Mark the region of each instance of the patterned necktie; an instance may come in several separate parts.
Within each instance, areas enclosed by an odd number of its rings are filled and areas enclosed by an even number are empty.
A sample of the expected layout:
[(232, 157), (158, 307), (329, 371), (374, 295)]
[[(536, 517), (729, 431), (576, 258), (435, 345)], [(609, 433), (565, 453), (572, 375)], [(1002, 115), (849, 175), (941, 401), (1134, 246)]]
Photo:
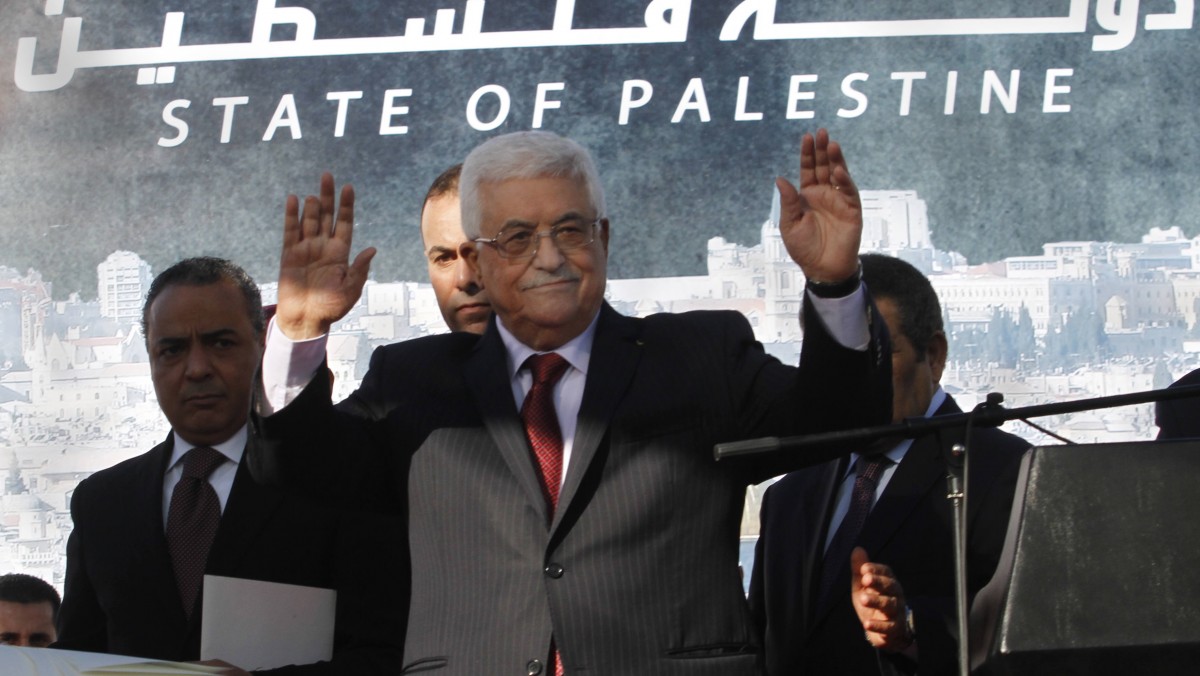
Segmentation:
[[(544, 495), (552, 515), (556, 508), (563, 465), (563, 441), (552, 396), (554, 387), (570, 364), (555, 352), (530, 356), (522, 366), (532, 371), (533, 383), (523, 403), (520, 413), (530, 445), (539, 468), (539, 476)], [(564, 676), (564, 668), (552, 636), (549, 672), (557, 676)]]
[(570, 364), (555, 352), (530, 356), (523, 365), (533, 373), (533, 383), (525, 399), (520, 413), (529, 442), (540, 471), (539, 475), (543, 492), (552, 513), (556, 509), (563, 464), (563, 441), (552, 397), (554, 386)]
[(218, 496), (207, 480), (208, 475), (226, 460), (225, 456), (210, 447), (196, 447), (187, 452), (184, 459), (183, 475), (175, 486), (169, 507), (166, 532), (168, 546), (182, 603), (187, 615), (191, 617), (199, 593), (209, 551), (217, 530), (221, 514)]
[[(849, 567), (850, 556), (874, 501), (879, 478), (892, 461), (885, 456), (880, 455), (871, 457), (860, 456), (856, 464), (856, 476), (851, 496), (849, 508), (827, 549), (822, 564), (817, 608), (823, 608), (834, 591), (834, 584), (838, 579), (840, 574)], [(848, 584), (842, 591), (849, 599), (850, 589)]]

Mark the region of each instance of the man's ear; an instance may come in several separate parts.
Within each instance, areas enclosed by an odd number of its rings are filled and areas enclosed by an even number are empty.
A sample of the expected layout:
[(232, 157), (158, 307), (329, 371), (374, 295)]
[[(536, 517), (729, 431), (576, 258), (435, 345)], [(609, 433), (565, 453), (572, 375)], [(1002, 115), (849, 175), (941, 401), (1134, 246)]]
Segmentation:
[(608, 255), (608, 219), (600, 219), (600, 230), (599, 234), (596, 234), (596, 240), (600, 241), (600, 249), (604, 250), (604, 254), (607, 259)]
[(933, 381), (940, 384), (940, 380), (946, 364), (948, 353), (948, 343), (944, 332), (939, 331), (933, 335), (927, 348), (926, 354), (926, 358), (929, 364)]
[(602, 248), (607, 256), (608, 251), (609, 231), (610, 224), (608, 218), (603, 218), (598, 222), (600, 223), (599, 238)]

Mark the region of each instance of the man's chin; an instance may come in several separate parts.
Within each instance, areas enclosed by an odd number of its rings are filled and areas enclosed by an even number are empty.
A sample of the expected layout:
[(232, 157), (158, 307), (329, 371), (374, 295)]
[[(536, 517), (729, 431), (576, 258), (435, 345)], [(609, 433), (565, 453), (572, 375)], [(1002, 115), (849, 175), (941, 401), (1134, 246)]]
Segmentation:
[(482, 305), (474, 305), (466, 307), (459, 308), (455, 313), (456, 322), (460, 330), (475, 330), (475, 332), (481, 332), (484, 326), (486, 326), (491, 314), (491, 310), (490, 306)]

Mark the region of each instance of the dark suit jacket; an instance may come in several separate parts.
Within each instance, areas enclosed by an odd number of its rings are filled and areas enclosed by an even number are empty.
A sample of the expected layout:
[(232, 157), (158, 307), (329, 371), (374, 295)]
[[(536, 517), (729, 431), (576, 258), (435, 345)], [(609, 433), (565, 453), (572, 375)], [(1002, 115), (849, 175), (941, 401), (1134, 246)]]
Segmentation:
[[(1157, 402), (1155, 407), (1156, 417), (1156, 425), (1160, 428), (1157, 439), (1175, 439), (1200, 437), (1200, 397), (1188, 397)], [(1169, 387), (1189, 387), (1200, 385), (1200, 369), (1196, 369), (1178, 379)]]
[[(172, 436), (151, 451), (94, 474), (79, 484), (70, 502), (75, 527), (69, 539), (65, 592), (59, 618), (59, 639), (54, 647), (180, 661), (199, 659), (201, 602), (189, 621), (178, 594), (163, 527), (163, 477), (173, 446)], [(393, 633), (399, 623), (386, 620), (387, 602), (402, 606), (391, 584), (369, 589), (355, 579), (353, 552), (377, 548), (362, 538), (388, 538), (390, 533), (370, 534), (353, 528), (338, 511), (302, 501), (252, 481), (243, 456), (205, 568), (208, 574), (339, 589), (335, 661), (271, 671), (283, 674), (342, 674), (389, 673), (400, 657), (400, 646)]]
[[(636, 319), (621, 316), (605, 305), (598, 320), (571, 459), (553, 518), (549, 517), (506, 372), (506, 352), (494, 324), (481, 338), (467, 334), (438, 335), (377, 349), (362, 387), (339, 407), (343, 415), (335, 420), (322, 370), (302, 395), (278, 414), (259, 420), (265, 435), (290, 444), (269, 461), (282, 481), (320, 486), (333, 470), (367, 462), (351, 475), (353, 484), (408, 511), (414, 586), (404, 661), (409, 672), (428, 670), (446, 674), (525, 673), (532, 660), (546, 660), (552, 633), (568, 674), (758, 674), (758, 647), (738, 575), (738, 534), (746, 484), (831, 457), (815, 453), (713, 462), (713, 445), (719, 442), (886, 421), (890, 416), (890, 352), (880, 336), (865, 353), (840, 348), (810, 311), (801, 369), (786, 366), (763, 353), (743, 315), (731, 312), (692, 313)], [(334, 460), (323, 450), (339, 435), (343, 456)], [(306, 439), (311, 456), (294, 453)], [(350, 436), (365, 429), (369, 442)]]
[[(877, 674), (882, 666), (885, 672), (911, 673), (915, 664), (870, 648), (850, 601), (850, 563), (840, 573), (846, 594), (834, 595), (822, 609), (814, 606), (832, 504), (845, 461), (839, 460), (789, 474), (766, 491), (761, 510), (760, 530), (750, 588), (750, 601), (756, 622), (764, 633), (768, 675)], [(957, 674), (957, 659), (952, 512), (947, 496), (944, 450), (961, 440), (961, 431), (934, 432), (915, 440), (870, 513), (858, 540), (874, 561), (890, 565), (903, 587), (917, 627), (921, 674)], [(990, 428), (976, 428), (971, 434), (968, 494), (968, 590), (973, 595), (990, 579), (996, 567), (1005, 536), (1020, 459), (1029, 444), (1018, 437)], [(962, 412), (949, 396), (937, 415)]]

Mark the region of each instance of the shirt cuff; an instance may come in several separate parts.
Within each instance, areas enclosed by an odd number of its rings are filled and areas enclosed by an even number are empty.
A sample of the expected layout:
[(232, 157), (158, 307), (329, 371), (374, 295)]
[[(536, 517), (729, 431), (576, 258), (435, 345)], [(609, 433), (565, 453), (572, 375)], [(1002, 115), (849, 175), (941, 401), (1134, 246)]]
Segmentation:
[(842, 298), (826, 298), (818, 297), (810, 291), (805, 291), (808, 300), (835, 340), (844, 347), (859, 351), (865, 351), (870, 343), (870, 334), (864, 287), (861, 283), (856, 291)]
[(328, 335), (297, 341), (290, 339), (279, 329), (272, 317), (268, 327), (266, 344), (263, 355), (262, 374), (263, 398), (259, 413), (264, 416), (272, 414), (284, 408), (299, 395), (312, 379), (325, 357)]

